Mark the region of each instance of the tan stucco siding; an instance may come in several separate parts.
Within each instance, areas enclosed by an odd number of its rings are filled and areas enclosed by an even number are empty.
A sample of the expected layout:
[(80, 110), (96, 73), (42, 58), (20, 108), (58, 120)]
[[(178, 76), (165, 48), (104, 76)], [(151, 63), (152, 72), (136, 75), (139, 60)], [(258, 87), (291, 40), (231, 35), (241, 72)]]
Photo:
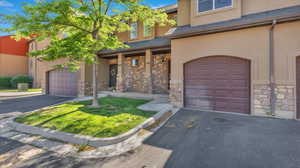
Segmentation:
[(191, 15), (190, 10), (191, 12), (191, 0), (179, 0), (178, 3), (178, 26), (189, 25), (190, 23)]
[(239, 18), (245, 15), (256, 13), (273, 10), (283, 8), (300, 5), (300, 0), (233, 0), (233, 7), (230, 7), (222, 9), (200, 13), (198, 13), (198, 8), (197, 6), (198, 0), (180, 0), (178, 3), (178, 26), (186, 25), (190, 24), (192, 26), (214, 23), (227, 20)]
[(50, 61), (52, 62), (40, 61), (37, 62), (36, 80), (35, 78), (36, 84), (36, 86), (39, 87), (44, 88), (42, 89), (46, 90), (47, 82), (46, 77), (47, 77), (46, 73), (50, 71), (55, 69), (55, 65), (58, 65), (63, 63), (67, 60), (63, 59), (59, 59), (61, 60)]
[[(269, 50), (269, 27), (261, 27), (257, 28), (214, 34), (189, 38), (174, 40), (172, 41), (171, 72), (171, 85), (173, 89), (172, 93), (177, 92), (176, 94), (181, 96), (176, 104), (183, 107), (184, 73), (184, 64), (188, 62), (202, 57), (213, 56), (230, 56), (242, 58), (247, 59), (251, 61), (251, 86), (258, 84), (268, 84), (269, 64), (268, 60)], [(253, 101), (253, 94), (254, 90), (251, 88), (251, 102), (255, 101)], [(251, 103), (251, 110), (254, 105), (255, 104)]]
[(274, 32), (274, 38), (275, 44), (274, 43), (275, 50), (275, 54), (274, 52), (275, 58), (275, 79), (277, 83), (284, 84), (295, 84), (296, 82), (296, 57), (300, 55), (300, 38), (296, 35), (300, 35), (300, 21), (291, 23), (284, 24), (280, 24), (275, 27)]
[[(269, 37), (270, 26), (266, 26), (262, 27), (258, 27), (240, 30), (193, 37), (181, 39), (172, 40), (172, 54), (171, 58), (172, 62), (171, 77), (171, 86), (172, 84), (171, 99), (173, 95), (177, 96), (176, 103), (178, 105), (183, 106), (184, 73), (183, 71), (185, 63), (202, 57), (219, 55), (224, 56), (233, 56), (247, 59), (251, 61), (251, 114), (260, 115), (264, 115), (269, 114), (269, 89), (268, 89), (270, 81), (269, 74), (270, 44)], [(276, 25), (274, 31), (274, 58), (276, 91), (276, 116), (287, 118), (295, 118), (296, 114), (295, 106), (296, 102), (296, 57), (300, 55), (300, 39), (295, 37), (295, 35), (300, 34), (300, 21), (296, 22), (286, 23)]]
[(22, 74), (28, 74), (28, 57), (26, 56), (11, 55), (5, 54), (0, 54), (0, 76), (12, 76)]
[(251, 61), (252, 71), (252, 77), (253, 81), (265, 82), (268, 77), (268, 69), (266, 65), (268, 62), (267, 56), (269, 52), (268, 47), (268, 27), (260, 27), (251, 29), (227, 32), (202, 36), (187, 38), (182, 39), (172, 40), (172, 54), (171, 58), (172, 62), (172, 80), (176, 80), (183, 81), (183, 64), (192, 60), (203, 57), (221, 55), (238, 57), (247, 59)]
[(243, 4), (242, 7), (243, 11), (243, 15), (245, 15), (255, 13), (272, 10), (281, 8), (292, 7), (290, 6), (300, 5), (300, 1), (298, 0), (243, 0)]

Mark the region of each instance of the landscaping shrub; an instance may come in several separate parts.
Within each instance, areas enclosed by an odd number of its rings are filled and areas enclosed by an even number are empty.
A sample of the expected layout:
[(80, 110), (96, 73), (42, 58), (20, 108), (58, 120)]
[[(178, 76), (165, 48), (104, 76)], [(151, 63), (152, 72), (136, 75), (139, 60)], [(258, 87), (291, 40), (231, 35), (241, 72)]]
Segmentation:
[(17, 88), (18, 83), (28, 83), (30, 88), (31, 86), (32, 88), (33, 78), (31, 76), (25, 75), (16, 75), (18, 76), (14, 76), (11, 80), (11, 85), (13, 88)]
[(8, 76), (4, 77), (5, 76), (1, 77), (0, 78), (0, 89), (7, 89), (11, 88), (11, 81), (12, 77), (6, 77)]

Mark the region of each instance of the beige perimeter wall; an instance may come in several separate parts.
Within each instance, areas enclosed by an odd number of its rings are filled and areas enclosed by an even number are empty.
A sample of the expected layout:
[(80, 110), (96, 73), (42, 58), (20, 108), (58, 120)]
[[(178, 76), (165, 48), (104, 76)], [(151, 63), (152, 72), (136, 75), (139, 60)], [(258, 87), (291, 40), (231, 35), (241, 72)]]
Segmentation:
[(28, 57), (26, 56), (19, 56), (15, 55), (1, 54), (0, 52), (0, 76), (11, 76), (23, 74), (28, 74)]

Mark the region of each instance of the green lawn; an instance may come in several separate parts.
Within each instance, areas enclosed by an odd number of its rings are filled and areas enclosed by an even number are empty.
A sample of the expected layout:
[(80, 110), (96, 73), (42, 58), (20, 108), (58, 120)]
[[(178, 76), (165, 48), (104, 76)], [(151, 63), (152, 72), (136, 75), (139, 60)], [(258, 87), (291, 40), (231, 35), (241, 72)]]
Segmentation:
[(147, 119), (155, 114), (157, 112), (144, 111), (137, 109), (137, 107), (148, 102), (145, 100), (122, 98), (106, 97), (99, 100), (101, 104), (101, 108), (90, 108), (86, 106), (92, 103), (88, 101), (73, 103), (68, 103), (48, 108), (48, 109), (17, 118), (16, 121), (24, 124), (57, 130), (65, 132), (96, 137), (111, 137), (119, 135), (126, 132), (145, 121)]
[[(2, 89), (4, 90), (0, 90), (0, 92), (20, 92), (16, 89)], [(43, 90), (41, 89), (28, 89), (27, 93), (28, 92), (39, 92)]]

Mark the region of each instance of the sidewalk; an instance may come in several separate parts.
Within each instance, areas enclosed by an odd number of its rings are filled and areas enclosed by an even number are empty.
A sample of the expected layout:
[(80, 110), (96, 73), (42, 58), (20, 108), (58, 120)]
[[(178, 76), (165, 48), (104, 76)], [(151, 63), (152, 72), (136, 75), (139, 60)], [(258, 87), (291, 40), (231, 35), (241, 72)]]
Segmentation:
[(38, 92), (0, 92), (0, 100), (6, 98), (13, 98), (24, 97), (31, 96), (40, 95), (43, 93), (40, 91)]

